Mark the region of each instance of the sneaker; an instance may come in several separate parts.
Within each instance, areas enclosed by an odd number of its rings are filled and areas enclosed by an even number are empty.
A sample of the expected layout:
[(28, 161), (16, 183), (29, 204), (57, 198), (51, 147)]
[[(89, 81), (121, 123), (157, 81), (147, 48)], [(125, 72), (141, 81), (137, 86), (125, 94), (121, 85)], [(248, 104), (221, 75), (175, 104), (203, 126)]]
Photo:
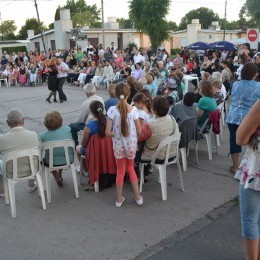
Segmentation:
[(139, 200), (135, 200), (137, 205), (141, 206), (142, 204), (143, 206), (143, 197), (141, 195)]
[(120, 208), (124, 202), (125, 201), (125, 197), (122, 197), (121, 200), (121, 202), (117, 202), (116, 200), (115, 206), (118, 208)]
[(30, 193), (34, 192), (37, 188), (37, 186), (35, 185), (31, 187), (29, 185), (28, 190), (29, 194)]
[(5, 198), (5, 193), (0, 193), (0, 198)]

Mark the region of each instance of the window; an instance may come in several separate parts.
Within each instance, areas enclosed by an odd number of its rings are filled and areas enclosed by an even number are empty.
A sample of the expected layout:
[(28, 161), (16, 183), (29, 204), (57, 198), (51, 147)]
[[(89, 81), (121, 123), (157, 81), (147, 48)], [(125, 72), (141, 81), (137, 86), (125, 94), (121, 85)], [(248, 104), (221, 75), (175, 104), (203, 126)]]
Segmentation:
[(53, 50), (57, 49), (56, 48), (55, 40), (51, 40), (51, 49)]
[(35, 42), (34, 45), (35, 49), (37, 49), (40, 53), (40, 43), (39, 42)]

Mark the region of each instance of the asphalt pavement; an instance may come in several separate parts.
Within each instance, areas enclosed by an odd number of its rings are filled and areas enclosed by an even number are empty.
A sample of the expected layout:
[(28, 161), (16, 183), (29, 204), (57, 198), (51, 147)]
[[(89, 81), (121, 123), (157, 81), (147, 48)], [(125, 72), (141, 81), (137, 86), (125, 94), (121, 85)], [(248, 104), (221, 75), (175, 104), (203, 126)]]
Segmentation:
[[(229, 208), (238, 194), (238, 185), (229, 172), (230, 162), (228, 155), (228, 131), (225, 125), (224, 134), (218, 154), (214, 150), (212, 162), (208, 160), (207, 149), (205, 140), (201, 140), (199, 144), (199, 165), (197, 165), (194, 152), (191, 148), (188, 160), (188, 171), (182, 173), (185, 191), (181, 191), (176, 165), (167, 167), (168, 195), (168, 201), (162, 201), (160, 184), (157, 183), (158, 176), (156, 170), (151, 176), (148, 183), (144, 184), (143, 189), (144, 205), (139, 207), (135, 204), (130, 183), (125, 183), (124, 190), (125, 202), (122, 208), (115, 208), (115, 186), (98, 193), (84, 190), (84, 185), (79, 186), (80, 198), (76, 199), (74, 193), (72, 179), (69, 172), (64, 174), (64, 185), (61, 189), (51, 179), (52, 203), (48, 203), (46, 211), (42, 210), (40, 200), (36, 191), (30, 195), (27, 191), (26, 184), (16, 184), (16, 196), (17, 218), (12, 220), (9, 206), (4, 204), (4, 200), (0, 198), (0, 216), (1, 220), (0, 231), (1, 236), (0, 251), (0, 259), (17, 260), (26, 260), (31, 259), (40, 260), (53, 259), (57, 260), (104, 259), (122, 260), (133, 259), (161, 259), (207, 259), (241, 259), (242, 249), (239, 223), (232, 237), (225, 225), (213, 231), (207, 230), (203, 237), (203, 230), (211, 226), (213, 216), (222, 219), (220, 212), (223, 208)], [(38, 87), (23, 88), (19, 87), (0, 87), (0, 134), (9, 131), (8, 127), (5, 121), (8, 110), (15, 107), (21, 108), (27, 117), (25, 127), (40, 133), (45, 130), (43, 119), (46, 113), (51, 110), (57, 110), (62, 114), (65, 126), (75, 121), (80, 104), (86, 99), (82, 88), (65, 85), (64, 89), (68, 98), (68, 102), (48, 104), (45, 100), (49, 93), (46, 84)], [(224, 231), (223, 243), (217, 241), (215, 247), (210, 247), (208, 243), (214, 240), (220, 230)], [(98, 94), (105, 98), (108, 96), (106, 90), (99, 90)], [(173, 246), (174, 252), (167, 255), (167, 246)], [(232, 219), (223, 217), (225, 221), (231, 225), (235, 225)], [(191, 240), (193, 233), (199, 237)], [(215, 253), (206, 254), (206, 249)], [(213, 250), (223, 246), (223, 250)], [(205, 242), (202, 238), (207, 235)], [(87, 184), (87, 177), (83, 180)]]

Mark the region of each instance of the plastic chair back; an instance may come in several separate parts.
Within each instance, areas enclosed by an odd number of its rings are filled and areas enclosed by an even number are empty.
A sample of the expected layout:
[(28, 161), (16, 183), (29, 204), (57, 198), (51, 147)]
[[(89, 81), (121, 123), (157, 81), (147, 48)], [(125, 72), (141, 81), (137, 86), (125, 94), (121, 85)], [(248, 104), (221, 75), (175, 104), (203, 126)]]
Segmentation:
[[(158, 147), (157, 148), (155, 153), (152, 157), (152, 159), (151, 164), (155, 164), (156, 166), (156, 160), (161, 150), (165, 147), (166, 147), (165, 159), (163, 165), (167, 166), (168, 165), (175, 163), (179, 153), (178, 151), (179, 147), (179, 143), (181, 135), (180, 133), (176, 133), (174, 134), (166, 137), (160, 142)], [(169, 163), (170, 154), (170, 151), (172, 146), (174, 146), (176, 149), (176, 158), (174, 161), (170, 161)]]
[[(37, 186), (39, 190), (39, 194), (41, 198), (42, 204), (43, 209), (46, 209), (46, 205), (43, 186), (42, 180), (40, 174), (40, 149), (38, 147), (23, 149), (5, 153), (3, 155), (4, 184), (5, 194), (5, 203), (8, 204), (10, 203), (12, 216), (14, 219), (16, 216), (16, 212), (15, 189), (15, 183), (26, 180), (33, 179), (37, 179)], [(29, 175), (25, 177), (19, 177), (19, 165), (18, 160), (21, 159), (28, 158), (30, 168)], [(8, 176), (7, 171), (7, 165), (10, 161), (12, 164), (12, 178)]]
[[(5, 153), (3, 155), (4, 175), (6, 178), (10, 178), (7, 174), (7, 163), (11, 161), (12, 163), (12, 178), (13, 180), (26, 179), (31, 179), (33, 175), (34, 177), (37, 171), (38, 173), (39, 171), (40, 163), (39, 165), (40, 157), (40, 149), (37, 147), (33, 148), (29, 148)], [(28, 158), (30, 166), (31, 171), (30, 169), (31, 174), (26, 177), (19, 177), (18, 163), (18, 159), (20, 159), (21, 158)], [(36, 169), (35, 164), (35, 158), (37, 158), (38, 169)]]
[[(74, 152), (75, 150), (75, 144), (73, 140), (61, 140), (57, 141), (51, 141), (42, 143), (42, 149), (43, 153), (46, 153), (48, 149), (49, 153), (49, 164), (48, 168), (55, 169), (64, 169), (69, 168), (71, 164), (74, 163), (74, 161), (71, 163), (70, 161), (69, 152), (69, 148), (72, 148)], [(54, 148), (64, 148), (66, 164), (61, 166), (55, 166), (53, 165), (54, 159), (53, 161)], [(74, 155), (74, 159), (75, 159), (75, 153)], [(44, 156), (43, 157), (44, 159)]]

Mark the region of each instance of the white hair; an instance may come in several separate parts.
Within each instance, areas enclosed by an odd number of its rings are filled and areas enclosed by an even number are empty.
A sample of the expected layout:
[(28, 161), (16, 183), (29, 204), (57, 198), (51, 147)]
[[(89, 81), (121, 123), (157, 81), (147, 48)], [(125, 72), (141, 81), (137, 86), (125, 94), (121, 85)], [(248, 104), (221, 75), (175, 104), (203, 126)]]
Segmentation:
[(24, 120), (24, 116), (21, 110), (17, 108), (14, 108), (10, 110), (7, 115), (7, 121), (10, 127), (14, 127), (23, 123)]
[(94, 94), (96, 91), (95, 85), (93, 84), (88, 83), (88, 85), (87, 83), (84, 87), (84, 90), (86, 94)]
[(220, 72), (217, 71), (212, 73), (212, 78), (218, 80), (222, 82), (222, 76)]

